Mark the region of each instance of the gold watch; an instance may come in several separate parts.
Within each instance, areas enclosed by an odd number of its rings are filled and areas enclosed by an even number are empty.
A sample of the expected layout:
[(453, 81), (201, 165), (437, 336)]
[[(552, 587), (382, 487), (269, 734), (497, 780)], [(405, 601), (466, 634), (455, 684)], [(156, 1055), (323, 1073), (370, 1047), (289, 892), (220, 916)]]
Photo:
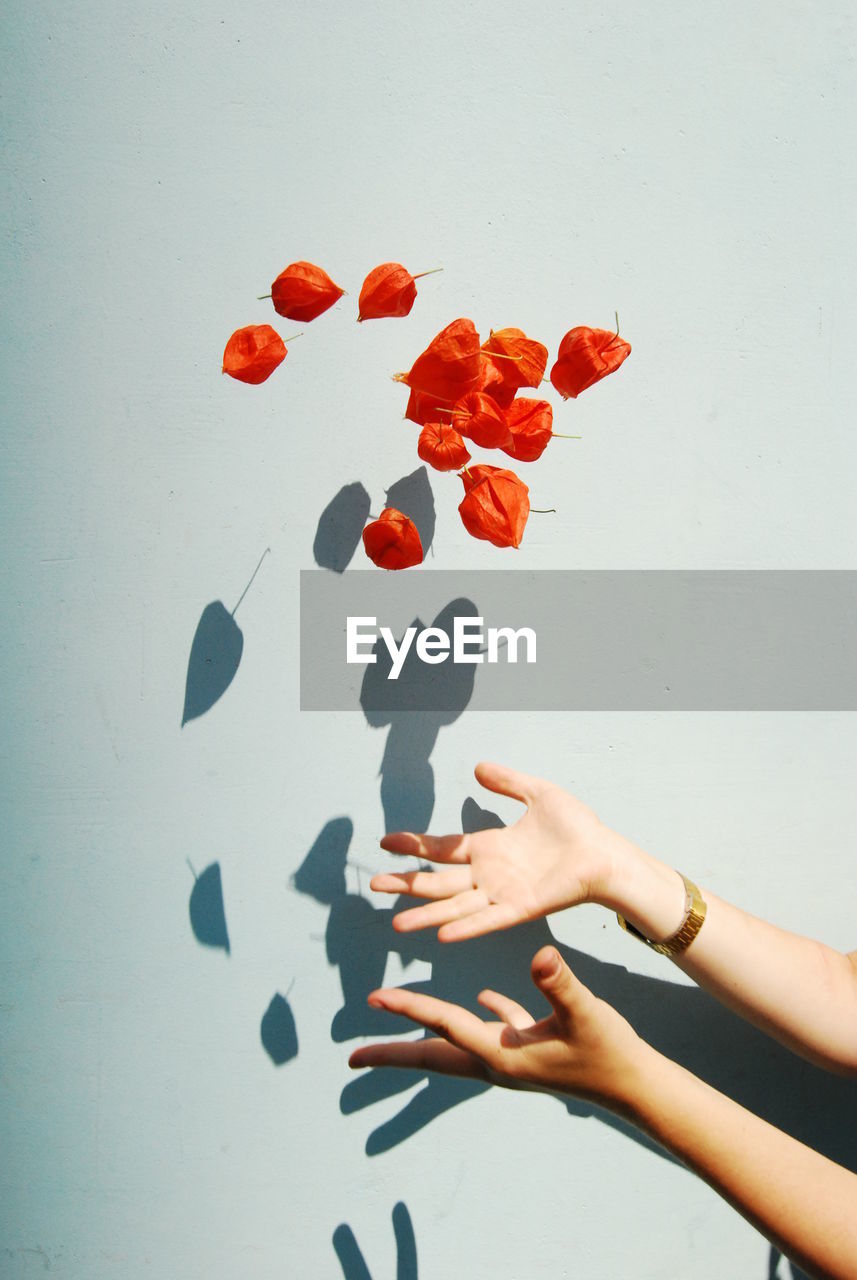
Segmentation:
[(649, 939), (625, 919), (621, 914), (617, 913), (617, 921), (624, 930), (657, 952), (667, 956), (674, 956), (686, 950), (699, 933), (705, 918), (707, 907), (698, 887), (680, 872), (684, 884), (686, 893), (684, 920), (678, 930), (662, 942), (655, 942)]

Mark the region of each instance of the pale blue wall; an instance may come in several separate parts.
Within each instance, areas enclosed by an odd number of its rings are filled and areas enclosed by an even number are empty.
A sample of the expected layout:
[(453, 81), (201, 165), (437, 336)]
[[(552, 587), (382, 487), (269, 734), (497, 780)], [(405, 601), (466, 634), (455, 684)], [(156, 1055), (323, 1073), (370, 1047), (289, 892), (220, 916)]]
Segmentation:
[[(572, 323), (609, 325), (616, 307), (635, 352), (620, 375), (559, 415), (584, 441), (556, 443), (531, 480), (535, 504), (559, 509), (530, 530), (515, 567), (854, 567), (854, 16), (850, 5), (773, 4), (432, 4), (44, 4), (11, 5), (4, 30), (7, 241), (4, 256), (4, 749), (0, 1275), (274, 1278), (341, 1276), (331, 1236), (348, 1223), (375, 1278), (395, 1274), (393, 1205), (407, 1204), (421, 1277), (659, 1277), (692, 1269), (699, 1280), (768, 1276), (768, 1246), (700, 1182), (599, 1119), (571, 1116), (554, 1100), (495, 1092), (458, 1104), (421, 1127), (395, 1121), (410, 1092), (363, 1106), (331, 1027), (343, 994), (324, 942), (362, 945), (339, 886), (333, 912), (290, 880), (331, 818), (353, 822), (345, 888), (364, 893), (383, 825), (378, 775), (386, 733), (351, 717), (297, 712), (297, 588), (323, 507), (343, 484), (361, 479), (378, 509), (385, 488), (414, 468), (413, 431), (401, 423), (402, 391), (388, 380), (454, 315), (471, 315), (481, 329), (517, 323), (554, 344)], [(465, 715), (441, 732), (433, 755), (436, 829), (457, 829), (468, 794), (511, 818), (515, 808), (479, 797), (469, 771), (486, 754), (568, 783), (619, 827), (723, 894), (783, 924), (853, 948), (855, 723), (848, 715)], [(636, 1015), (642, 1030), (845, 1159), (854, 1119), (853, 1089), (831, 1088), (711, 1017), (670, 967), (625, 937), (605, 914), (587, 908), (556, 922), (557, 937), (597, 958), (580, 970)], [(256, 295), (295, 257), (322, 262), (351, 295), (308, 329), (267, 385), (252, 389), (219, 377), (220, 352), (234, 327), (271, 317)], [(234, 684), (208, 714), (179, 730), (190, 642), (204, 605), (221, 598), (231, 610), (265, 547), (272, 548), (238, 614), (246, 645)], [(387, 981), (434, 978), (441, 995), (471, 980), (521, 983), (542, 931), (495, 941), (471, 958), (426, 946), (386, 966)], [(445, 272), (426, 281), (409, 320), (355, 326), (356, 293), (367, 269), (388, 258)], [(469, 539), (456, 521), (457, 481), (438, 477), (433, 568), (508, 566), (501, 553)], [(220, 863), (231, 953), (200, 946), (189, 927), (189, 866)], [(276, 1068), (261, 1045), (259, 1024), (275, 992), (289, 997), (298, 1055)]]

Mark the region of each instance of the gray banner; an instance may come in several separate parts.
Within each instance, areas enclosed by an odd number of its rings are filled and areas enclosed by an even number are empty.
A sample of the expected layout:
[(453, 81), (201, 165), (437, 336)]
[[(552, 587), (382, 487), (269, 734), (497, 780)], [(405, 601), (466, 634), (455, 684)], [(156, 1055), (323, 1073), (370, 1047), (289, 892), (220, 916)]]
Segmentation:
[(431, 711), (453, 720), (462, 710), (857, 710), (857, 660), (854, 643), (857, 614), (857, 573), (849, 571), (576, 571), (404, 572), (350, 571), (342, 575), (316, 570), (301, 572), (301, 710), (362, 710), (373, 723), (396, 711)]

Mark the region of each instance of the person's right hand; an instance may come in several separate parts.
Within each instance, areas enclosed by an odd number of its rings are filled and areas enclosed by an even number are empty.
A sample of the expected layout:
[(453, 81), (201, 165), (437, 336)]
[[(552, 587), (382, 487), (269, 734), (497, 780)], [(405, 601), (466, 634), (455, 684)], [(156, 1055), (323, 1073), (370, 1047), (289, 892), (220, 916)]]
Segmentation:
[(406, 988), (379, 989), (368, 996), (370, 1006), (407, 1017), (434, 1034), (425, 1038), (366, 1045), (351, 1052), (350, 1067), (404, 1067), (480, 1079), (507, 1087), (565, 1092), (621, 1112), (628, 1111), (635, 1101), (640, 1067), (652, 1052), (617, 1011), (589, 991), (572, 973), (555, 948), (547, 945), (535, 955), (531, 968), (533, 981), (552, 1006), (552, 1013), (538, 1022), (517, 1002), (491, 989), (479, 993), (479, 1002), (500, 1020), (488, 1023), (464, 1008)]
[(461, 835), (433, 836), (403, 832), (388, 834), (380, 841), (383, 849), (446, 865), (449, 869), (376, 875), (371, 881), (371, 889), (384, 893), (407, 894), (431, 900), (425, 905), (403, 911), (394, 917), (394, 927), (401, 933), (437, 925), (440, 942), (472, 938), (584, 902), (598, 900), (610, 875), (613, 846), (620, 838), (603, 825), (593, 811), (560, 787), (495, 764), (481, 763), (475, 769), (476, 778), (486, 789), (520, 800), (528, 810), (513, 826)]

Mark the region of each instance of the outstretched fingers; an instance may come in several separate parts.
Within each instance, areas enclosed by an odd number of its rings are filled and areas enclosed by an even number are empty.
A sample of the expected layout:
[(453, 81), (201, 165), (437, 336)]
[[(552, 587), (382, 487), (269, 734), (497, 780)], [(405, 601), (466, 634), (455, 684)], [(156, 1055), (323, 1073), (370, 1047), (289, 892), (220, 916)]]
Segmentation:
[(438, 929), (438, 939), (441, 943), (463, 941), (482, 936), (488, 933), (508, 928), (521, 922), (524, 918), (520, 910), (510, 904), (490, 904), (467, 916), (451, 920)]
[(459, 1049), (482, 1058), (491, 1053), (497, 1042), (496, 1033), (476, 1015), (459, 1006), (428, 995), (403, 988), (386, 988), (372, 992), (367, 999), (370, 1006), (406, 1017), (428, 1029)]
[(479, 783), (488, 790), (516, 799), (528, 805), (549, 785), (543, 780), (492, 762), (482, 761), (476, 765), (474, 773)]
[(441, 1038), (431, 1037), (413, 1041), (379, 1043), (363, 1046), (353, 1051), (349, 1058), (349, 1066), (356, 1069), (367, 1067), (396, 1067), (440, 1072), (445, 1074), (483, 1079), (488, 1078), (488, 1072), (483, 1062), (473, 1054), (458, 1048)]
[(489, 899), (484, 891), (477, 889), (472, 889), (457, 893), (452, 897), (403, 911), (393, 917), (393, 928), (399, 932), (409, 932), (429, 927), (441, 926), (480, 911), (488, 905)]
[(463, 867), (444, 871), (419, 871), (400, 873), (382, 873), (371, 878), (370, 887), (374, 891), (393, 894), (404, 894), (432, 900), (444, 899), (472, 888), (472, 878), (469, 868)]
[(486, 989), (479, 993), (478, 1000), (481, 1005), (498, 1016), (503, 1022), (517, 1030), (523, 1030), (528, 1029), (535, 1025), (535, 1021), (526, 1009), (513, 999), (490, 989)]
[(406, 832), (387, 833), (380, 841), (380, 846), (387, 851), (398, 854), (418, 857), (435, 862), (463, 864), (469, 862), (468, 839), (467, 834), (436, 836)]

